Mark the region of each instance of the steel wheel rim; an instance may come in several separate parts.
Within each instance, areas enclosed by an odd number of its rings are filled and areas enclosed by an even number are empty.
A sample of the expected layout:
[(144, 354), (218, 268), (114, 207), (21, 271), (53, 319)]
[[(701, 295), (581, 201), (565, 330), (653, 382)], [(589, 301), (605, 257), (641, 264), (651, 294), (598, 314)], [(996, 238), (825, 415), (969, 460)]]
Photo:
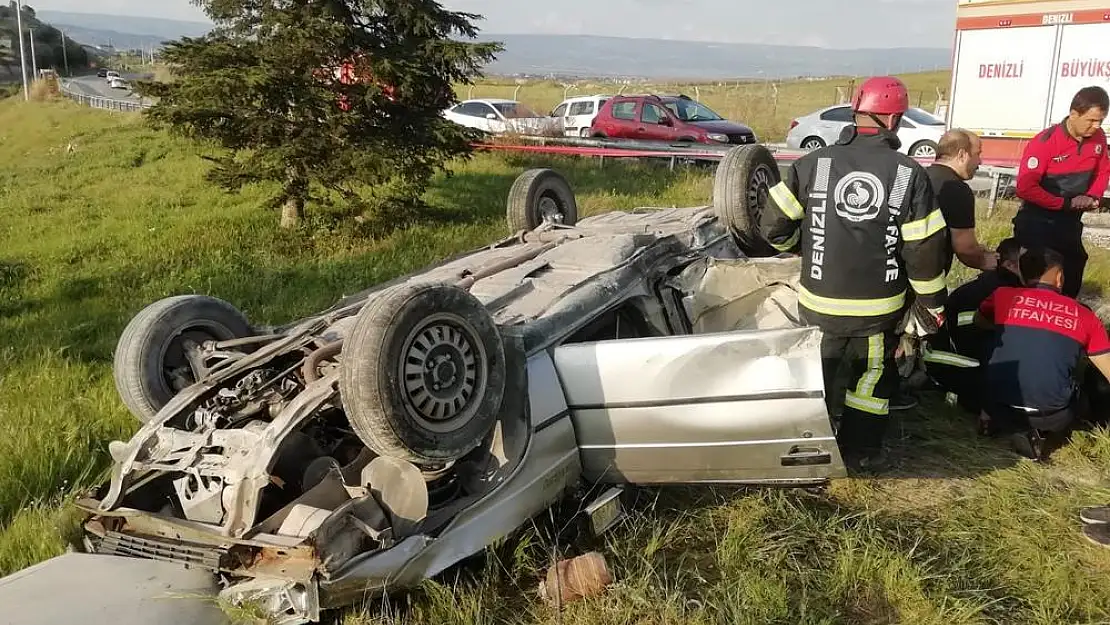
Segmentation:
[(403, 404), (407, 414), (424, 428), (441, 433), (455, 430), (471, 419), (484, 394), (486, 384), (485, 365), (488, 361), (484, 345), (475, 331), (459, 316), (442, 312), (424, 319), (410, 332), (402, 346), (398, 377)]
[(763, 210), (767, 203), (772, 176), (770, 170), (766, 165), (760, 164), (753, 171), (749, 183), (747, 197), (750, 216), (752, 217), (754, 224), (758, 224)]
[(541, 223), (562, 223), (565, 216), (562, 204), (556, 196), (550, 192), (546, 192), (540, 198), (537, 205), (537, 212)]
[(917, 147), (914, 151), (914, 156), (919, 158), (934, 157), (936, 156), (936, 150), (930, 145), (926, 144)]
[(817, 139), (808, 139), (801, 147), (804, 149), (817, 149), (821, 147), (821, 142)]
[[(171, 396), (177, 393), (200, 380), (204, 372), (197, 370), (189, 360), (185, 342), (190, 340), (200, 346), (207, 341), (217, 341), (232, 336), (231, 330), (217, 322), (198, 321), (177, 328), (159, 352), (160, 380), (163, 386), (163, 390)], [(174, 383), (175, 379), (183, 379), (188, 381), (180, 386)]]

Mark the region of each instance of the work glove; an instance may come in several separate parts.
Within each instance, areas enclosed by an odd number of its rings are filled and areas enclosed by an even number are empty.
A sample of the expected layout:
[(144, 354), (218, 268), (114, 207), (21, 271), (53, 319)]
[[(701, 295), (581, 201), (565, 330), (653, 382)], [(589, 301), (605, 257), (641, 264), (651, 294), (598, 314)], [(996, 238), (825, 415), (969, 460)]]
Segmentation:
[(937, 333), (944, 321), (943, 308), (928, 308), (916, 301), (905, 316), (903, 334), (919, 338), (923, 338)]
[(899, 334), (899, 343), (895, 353), (896, 364), (901, 378), (908, 379), (917, 371), (924, 371), (923, 359), (925, 344), (925, 337), (936, 334), (944, 321), (942, 308), (931, 309), (921, 304), (920, 299), (915, 301), (901, 319)]

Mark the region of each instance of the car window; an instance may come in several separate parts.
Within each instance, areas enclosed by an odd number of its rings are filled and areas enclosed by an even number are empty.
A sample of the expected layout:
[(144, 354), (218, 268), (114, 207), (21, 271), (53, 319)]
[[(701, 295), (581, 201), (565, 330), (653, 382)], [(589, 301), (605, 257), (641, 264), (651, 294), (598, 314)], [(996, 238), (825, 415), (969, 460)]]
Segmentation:
[(567, 103), (562, 103), (550, 114), (554, 117), (561, 117), (565, 114), (567, 107)]
[(945, 121), (919, 108), (909, 108), (903, 118), (907, 118), (918, 125), (926, 125), (941, 126), (945, 125)]
[(660, 120), (666, 117), (666, 115), (662, 108), (656, 105), (645, 103), (643, 106), (641, 116), (641, 121), (644, 123), (658, 124)]
[(612, 116), (617, 119), (630, 120), (634, 120), (635, 116), (636, 100), (626, 100), (615, 103), (612, 108)]
[(594, 103), (591, 101), (582, 101), (580, 102), (576, 102), (571, 105), (569, 115), (573, 116), (593, 114), (594, 110)]
[(602, 98), (597, 101), (597, 110), (600, 111), (600, 110), (605, 104), (608, 100), (608, 98)]
[(461, 104), (457, 107), (455, 112), (461, 115), (484, 118), (487, 113), (492, 113), (493, 110), (483, 103), (475, 102)]
[(820, 114), (820, 119), (824, 121), (841, 122), (850, 122), (854, 121), (854, 116), (850, 107), (845, 106), (831, 109)]
[(693, 122), (722, 120), (723, 118), (715, 112), (704, 105), (691, 100), (680, 99), (671, 101), (665, 103), (665, 106), (672, 111), (676, 117), (683, 121)]
[(505, 103), (498, 103), (494, 105), (501, 114), (506, 118), (511, 119), (540, 117), (540, 115), (532, 110), (528, 107), (518, 102), (507, 102)]

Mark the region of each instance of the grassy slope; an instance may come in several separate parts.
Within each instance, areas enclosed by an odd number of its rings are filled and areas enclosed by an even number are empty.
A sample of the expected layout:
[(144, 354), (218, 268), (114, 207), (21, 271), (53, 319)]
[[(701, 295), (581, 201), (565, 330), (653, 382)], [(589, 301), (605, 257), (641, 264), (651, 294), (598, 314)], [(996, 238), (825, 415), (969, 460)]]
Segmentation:
[[(624, 86), (616, 83), (580, 81), (566, 92), (568, 96), (598, 94), (633, 93), (684, 93), (692, 97), (698, 96), (702, 102), (724, 117), (749, 124), (763, 141), (783, 141), (792, 118), (838, 102), (837, 87), (846, 88), (852, 79), (840, 78), (824, 80), (754, 83), (721, 83), (690, 85), (667, 83)], [(552, 82), (531, 82), (520, 87), (513, 81), (490, 78), (472, 87), (459, 87), (456, 93), (462, 98), (516, 98), (544, 114), (549, 113), (564, 97), (564, 85)], [(910, 92), (912, 105), (932, 111), (937, 100), (939, 88), (945, 94), (949, 88), (950, 72), (944, 71), (909, 74), (903, 77)]]
[[(203, 165), (193, 148), (143, 128), (133, 120), (65, 105), (30, 105), (11, 100), (0, 104), (0, 296), (0, 574), (61, 552), (74, 527), (61, 502), (74, 487), (98, 482), (107, 463), (106, 444), (136, 427), (116, 398), (110, 372), (112, 346), (124, 324), (142, 306), (169, 293), (202, 292), (229, 299), (262, 323), (282, 321), (329, 305), (337, 296), (503, 235), (503, 199), (514, 177), (526, 166), (550, 162), (481, 155), (435, 186), (430, 198), (443, 224), (412, 229), (376, 242), (325, 230), (296, 238), (275, 229), (276, 216), (256, 209), (259, 190), (229, 197), (202, 183)], [(641, 491), (634, 521), (619, 528), (599, 546), (610, 558), (619, 582), (601, 598), (569, 606), (563, 623), (1053, 623), (1110, 621), (1110, 554), (1085, 544), (1077, 533), (1077, 506), (1110, 500), (1110, 438), (1103, 432), (1081, 435), (1046, 468), (1019, 461), (1000, 444), (975, 439), (972, 422), (932, 402), (893, 421), (891, 434), (900, 468), (882, 479), (843, 479), (818, 495), (796, 490), (670, 489)], [(563, 554), (592, 545), (550, 540), (543, 520), (516, 539), (413, 593), (345, 615), (347, 624), (555, 622), (555, 617), (532, 592), (554, 544)], [(705, 172), (672, 173), (649, 166), (598, 169), (587, 161), (554, 161), (572, 179), (585, 214), (644, 205), (690, 205), (708, 202), (712, 183)], [(1105, 281), (1110, 262), (1105, 253), (1093, 253), (1091, 276)], [(1005, 232), (1005, 210), (988, 227), (992, 241)]]

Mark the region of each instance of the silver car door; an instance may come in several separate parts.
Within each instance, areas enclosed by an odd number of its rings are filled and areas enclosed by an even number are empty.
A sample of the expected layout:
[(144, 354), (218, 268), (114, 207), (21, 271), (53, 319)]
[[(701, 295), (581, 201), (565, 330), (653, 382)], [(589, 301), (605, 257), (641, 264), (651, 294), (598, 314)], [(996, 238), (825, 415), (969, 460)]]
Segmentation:
[(802, 484), (820, 482), (846, 474), (824, 401), (819, 330), (809, 327), (764, 330), (748, 330), (660, 337), (609, 340), (558, 346), (553, 355), (575, 428), (585, 478), (599, 482), (656, 484), (705, 482)]

